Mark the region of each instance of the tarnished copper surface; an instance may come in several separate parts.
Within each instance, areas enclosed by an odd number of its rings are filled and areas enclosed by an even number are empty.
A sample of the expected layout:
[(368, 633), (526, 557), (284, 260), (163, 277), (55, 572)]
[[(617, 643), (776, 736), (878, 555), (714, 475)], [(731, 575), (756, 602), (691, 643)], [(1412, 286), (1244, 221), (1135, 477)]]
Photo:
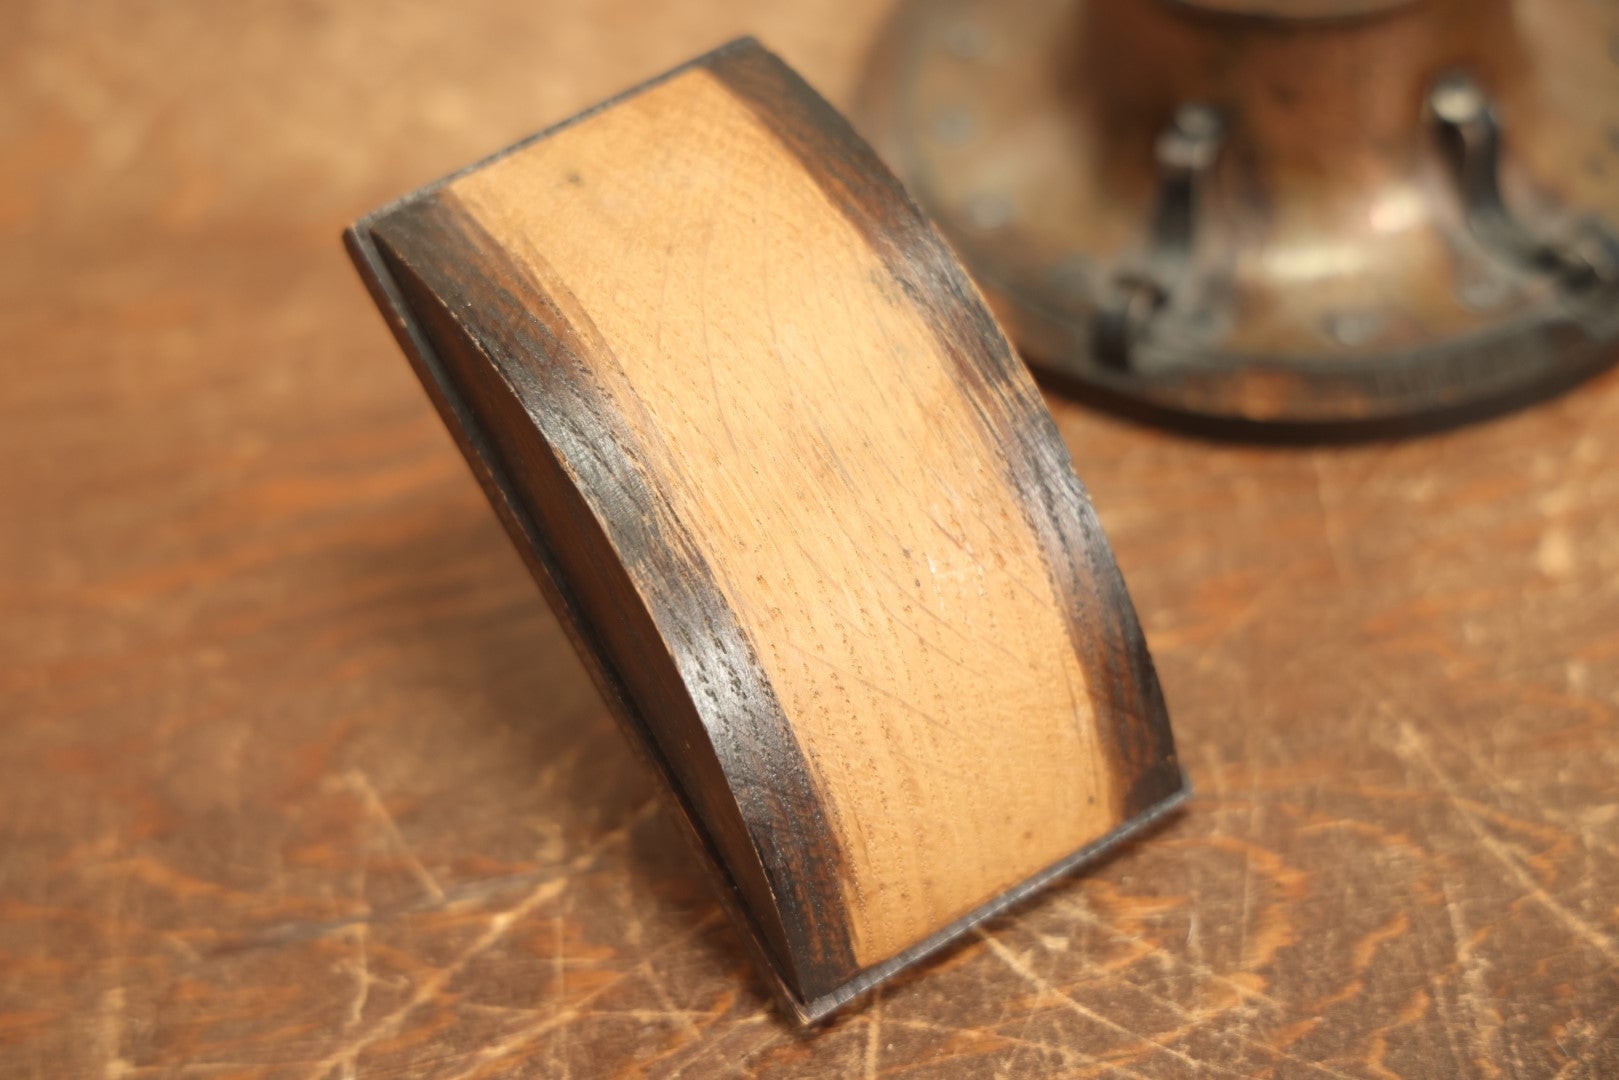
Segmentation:
[[(1034, 363), (1113, 393), (1173, 411), (1256, 421), (1365, 422), (1498, 404), (1566, 383), (1613, 359), (1619, 301), (1614, 279), (1576, 287), (1499, 249), (1470, 224), (1461, 184), (1428, 98), (1446, 74), (1465, 72), (1484, 94), (1503, 133), (1503, 200), (1523, 230), (1558, 244), (1592, 218), (1613, 238), (1619, 218), (1619, 5), (1566, 0), (1424, 0), (1397, 4), (1323, 3), (1290, 8), (1287, 19), (1250, 0), (950, 0), (903, 4), (867, 76), (863, 114), (869, 131), (959, 247)], [(1092, 329), (1120, 277), (1153, 262), (1148, 235), (1162, 181), (1154, 144), (1188, 102), (1207, 106), (1223, 120), (1224, 134), (1193, 213), (1190, 249), (1124, 365), (1098, 361)]]

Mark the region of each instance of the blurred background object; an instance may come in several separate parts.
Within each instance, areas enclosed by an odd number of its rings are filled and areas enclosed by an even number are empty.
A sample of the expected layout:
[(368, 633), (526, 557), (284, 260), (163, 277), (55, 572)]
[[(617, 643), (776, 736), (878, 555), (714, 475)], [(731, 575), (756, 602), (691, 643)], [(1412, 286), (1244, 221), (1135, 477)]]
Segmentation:
[(897, 13), (867, 84), (863, 112), (874, 137), (966, 257), (1031, 362), (1104, 400), (1207, 419), (1289, 425), (1297, 429), (1441, 422), (1531, 400), (1583, 378), (1619, 354), (1619, 5), (1569, 0), (909, 0)]

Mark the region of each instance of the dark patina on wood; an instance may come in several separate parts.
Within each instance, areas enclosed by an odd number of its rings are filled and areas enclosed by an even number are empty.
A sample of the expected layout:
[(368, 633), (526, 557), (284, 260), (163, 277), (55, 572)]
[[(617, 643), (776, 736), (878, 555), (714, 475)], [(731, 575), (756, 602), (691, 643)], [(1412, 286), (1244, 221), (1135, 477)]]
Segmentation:
[[(1161, 816), (1187, 794), (1157, 680), (1113, 558), (1040, 396), (954, 257), (893, 178), (836, 112), (773, 55), (743, 39), (366, 217), (346, 235), (351, 254), (439, 410), (615, 712), (666, 783), (753, 951), (798, 1020), (814, 1020)], [(671, 221), (667, 237), (691, 237), (713, 279), (673, 272), (687, 245), (651, 235)], [(1013, 784), (1004, 772), (1021, 754), (1050, 767)], [(763, 259), (756, 297), (726, 273)], [(604, 220), (601, 237), (584, 233), (588, 213)], [(802, 423), (802, 446), (779, 428)]]

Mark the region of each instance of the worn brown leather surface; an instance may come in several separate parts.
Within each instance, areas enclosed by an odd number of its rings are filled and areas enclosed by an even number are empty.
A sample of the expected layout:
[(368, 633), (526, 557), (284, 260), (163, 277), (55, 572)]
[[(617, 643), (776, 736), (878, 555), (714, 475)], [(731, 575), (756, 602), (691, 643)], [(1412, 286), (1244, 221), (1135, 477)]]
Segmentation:
[(1010, 915), (813, 1037), (795, 1036), (775, 1014), (703, 879), (344, 260), (337, 229), (372, 206), (740, 31), (756, 31), (836, 100), (846, 101), (882, 11), (847, 2), (649, 4), (9, 4), (0, 50), (0, 567), (0, 1076), (686, 1075), (859, 1076), (1615, 1076), (1619, 1063), (1619, 379), (1607, 377), (1516, 416), (1417, 441), (1310, 450), (1207, 445), (1052, 402), (1109, 531), (1154, 647), (1197, 798), (1165, 831)]

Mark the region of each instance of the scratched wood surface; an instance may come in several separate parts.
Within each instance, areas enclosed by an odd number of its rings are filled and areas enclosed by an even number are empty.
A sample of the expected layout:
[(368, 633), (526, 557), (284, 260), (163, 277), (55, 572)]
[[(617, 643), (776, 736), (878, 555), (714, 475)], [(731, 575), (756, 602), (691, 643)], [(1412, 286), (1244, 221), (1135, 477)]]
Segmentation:
[(882, 10), (833, 0), (758, 5), (600, 4), (340, 5), (8, 4), (0, 49), (0, 563), (0, 1076), (687, 1075), (852, 1076), (1613, 1076), (1619, 1066), (1619, 381), (1606, 376), (1557, 401), (1493, 423), (1418, 441), (1311, 450), (1205, 445), (1052, 402), (1130, 584), (1157, 660), (1197, 798), (1167, 831), (1007, 917), (807, 1041), (780, 1022), (708, 888), (345, 262), (336, 231), (364, 209), (738, 32), (754, 30), (838, 101), (847, 101)]

